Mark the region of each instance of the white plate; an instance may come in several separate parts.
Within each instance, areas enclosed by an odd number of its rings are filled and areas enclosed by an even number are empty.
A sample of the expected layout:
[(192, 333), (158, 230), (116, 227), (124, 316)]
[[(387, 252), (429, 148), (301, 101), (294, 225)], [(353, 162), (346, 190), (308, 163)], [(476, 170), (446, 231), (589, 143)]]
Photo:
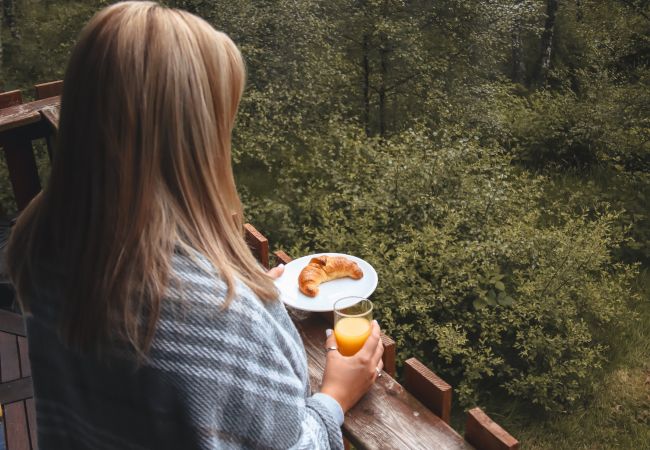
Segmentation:
[[(296, 259), (286, 265), (282, 276), (275, 281), (276, 286), (280, 292), (280, 298), (286, 305), (300, 310), (320, 312), (325, 311), (332, 311), (334, 302), (344, 297), (353, 296), (368, 298), (373, 293), (377, 286), (378, 278), (376, 271), (369, 263), (355, 256), (337, 253), (320, 253), (306, 256)], [(312, 258), (322, 255), (333, 256), (342, 256), (357, 263), (362, 270), (364, 275), (361, 279), (342, 278), (326, 282), (319, 286), (319, 294), (315, 297), (309, 297), (300, 292), (298, 285), (298, 278), (300, 273)]]

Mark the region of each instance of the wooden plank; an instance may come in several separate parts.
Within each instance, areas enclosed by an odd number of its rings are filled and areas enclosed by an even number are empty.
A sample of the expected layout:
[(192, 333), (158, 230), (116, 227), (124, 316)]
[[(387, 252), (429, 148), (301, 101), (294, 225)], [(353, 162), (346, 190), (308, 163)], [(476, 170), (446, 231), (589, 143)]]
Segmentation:
[(415, 358), (411, 358), (405, 361), (403, 374), (404, 386), (407, 390), (438, 416), (447, 423), (450, 423), (450, 419), (452, 399), (452, 387)]
[[(384, 374), (354, 408), (346, 414), (343, 430), (344, 434), (357, 449), (429, 449), (433, 448), (443, 450), (472, 449), (470, 445), (447, 424), (429, 410), (410, 394), (389, 375)], [(310, 381), (313, 388), (320, 384), (325, 363), (324, 332), (327, 325), (316, 314), (295, 324), (300, 330), (308, 357)]]
[(287, 264), (293, 260), (290, 256), (285, 253), (284, 251), (279, 250), (274, 252), (274, 253), (276, 260), (276, 264)]
[(4, 404), (5, 436), (8, 450), (30, 450), (30, 442), (29, 431), (27, 421), (27, 416), (24, 401), (21, 401), (5, 405)]
[(0, 110), (0, 132), (2, 132), (19, 127), (24, 125), (41, 121), (41, 116), (39, 111), (47, 106), (56, 105), (60, 104), (60, 97), (52, 97), (6, 108)]
[(31, 366), (29, 358), (28, 349), (28, 343), (26, 337), (17, 337), (18, 344), (19, 354), (21, 377), (27, 377), (31, 376)]
[(25, 400), (25, 404), (27, 413), (28, 424), (30, 439), (31, 446), (33, 450), (37, 450), (38, 449), (36, 421), (35, 403), (33, 398), (28, 398), (30, 399)]
[(33, 397), (33, 383), (31, 377), (21, 378), (8, 382), (0, 383), (0, 404), (7, 404), (27, 399)]
[(17, 337), (8, 333), (0, 332), (0, 382), (4, 383), (10, 381), (20, 378), (20, 365), (18, 351)]
[(4, 332), (20, 336), (26, 336), (26, 332), (23, 317), (19, 314), (0, 309), (0, 332)]
[(248, 223), (244, 224), (245, 238), (248, 245), (259, 262), (267, 269), (269, 269), (269, 246), (268, 239), (261, 234), (255, 227)]
[(39, 177), (33, 150), (31, 140), (27, 139), (13, 139), (5, 143), (4, 148), (4, 152), (7, 165), (16, 203), (18, 210), (24, 209), (31, 200), (40, 192), (41, 188)]
[(35, 94), (37, 99), (42, 99), (59, 96), (62, 94), (63, 86), (63, 81), (61, 80), (54, 81), (38, 84), (34, 86), (35, 90)]
[(468, 411), (465, 433), (465, 439), (479, 450), (519, 450), (519, 442), (481, 410), (477, 407)]
[(21, 104), (22, 102), (22, 95), (20, 90), (11, 91), (0, 93), (0, 109)]
[(384, 352), (382, 358), (384, 365), (384, 371), (390, 375), (391, 377), (395, 377), (396, 369), (396, 344), (394, 340), (382, 332), (381, 336), (382, 342), (384, 346)]

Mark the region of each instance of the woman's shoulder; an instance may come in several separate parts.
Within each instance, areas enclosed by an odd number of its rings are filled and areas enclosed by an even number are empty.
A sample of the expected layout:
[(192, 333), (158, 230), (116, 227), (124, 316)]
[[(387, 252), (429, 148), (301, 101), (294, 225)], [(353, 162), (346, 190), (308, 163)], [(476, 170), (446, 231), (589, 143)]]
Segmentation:
[(212, 268), (207, 259), (199, 255), (179, 254), (173, 258), (173, 280), (163, 301), (156, 336), (152, 344), (152, 363), (157, 366), (160, 361), (185, 360), (191, 354), (193, 359), (205, 360), (203, 366), (208, 367), (212, 360), (221, 360), (244, 361), (262, 361), (277, 371), (284, 371), (288, 367), (302, 378), (306, 377), (305, 357), (300, 338), (281, 302), (264, 303), (242, 282), (236, 281), (234, 296), (230, 302), (226, 302), (228, 289), (226, 284)]
[(162, 304), (161, 321), (172, 321), (178, 323), (222, 331), (245, 328), (247, 337), (257, 333), (268, 334), (280, 322), (284, 323), (285, 310), (279, 301), (268, 303), (262, 302), (246, 284), (237, 279), (234, 280), (234, 291), (230, 297), (228, 285), (206, 257), (197, 252), (184, 252), (174, 254), (172, 261), (172, 270), (168, 289)]

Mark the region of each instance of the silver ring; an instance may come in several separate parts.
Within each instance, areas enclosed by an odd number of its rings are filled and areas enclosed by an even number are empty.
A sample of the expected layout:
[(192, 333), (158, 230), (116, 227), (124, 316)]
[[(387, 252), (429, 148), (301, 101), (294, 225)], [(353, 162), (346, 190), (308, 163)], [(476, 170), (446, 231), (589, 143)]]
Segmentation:
[(326, 350), (328, 352), (332, 351), (336, 351), (339, 349), (335, 346), (330, 346), (332, 347), (327, 347)]
[(381, 377), (382, 375), (382, 374), (379, 368), (377, 367), (375, 368), (377, 375), (377, 377)]

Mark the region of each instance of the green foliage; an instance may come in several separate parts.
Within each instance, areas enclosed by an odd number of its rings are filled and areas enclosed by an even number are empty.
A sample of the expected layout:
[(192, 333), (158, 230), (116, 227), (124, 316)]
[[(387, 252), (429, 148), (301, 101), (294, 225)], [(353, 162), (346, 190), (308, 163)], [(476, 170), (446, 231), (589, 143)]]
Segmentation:
[[(104, 0), (83, 0), (56, 2), (45, 1), (40, 7), (17, 0), (10, 0), (16, 7), (16, 32), (12, 36), (12, 30), (5, 26), (2, 32), (2, 56), (0, 88), (4, 91), (14, 89), (23, 89), (31, 87), (30, 85), (62, 78), (71, 49), (82, 26), (99, 9), (109, 3)], [(31, 91), (25, 94), (31, 95)]]
[[(308, 146), (285, 179), (289, 188), (277, 193), (292, 208), (281, 211), (281, 222), (293, 224), (284, 237), (293, 255), (316, 251), (342, 251), (362, 256), (378, 269), (380, 283), (375, 297), (383, 327), (396, 339), (403, 359), (413, 354), (431, 364), (439, 374), (456, 382), (456, 391), (467, 406), (479, 400), (482, 392), (498, 390), (551, 411), (567, 410), (585, 397), (604, 361), (605, 344), (601, 331), (633, 319), (627, 301), (634, 298), (628, 286), (635, 268), (615, 263), (611, 253), (624, 239), (615, 214), (605, 210), (576, 215), (559, 204), (541, 207), (545, 180), (516, 170), (503, 150), (481, 146), (475, 137), (466, 138), (452, 128), (432, 136), (422, 130), (410, 130), (385, 141), (364, 139), (361, 130), (333, 121), (326, 136), (304, 136)], [(264, 229), (272, 229), (265, 222), (265, 210), (253, 215)]]
[[(397, 340), (400, 360), (416, 355), (453, 384), (463, 405), (506, 398), (519, 403), (524, 418), (534, 404), (546, 412), (580, 410), (597, 387), (602, 374), (613, 380), (607, 364), (623, 327), (634, 328), (638, 296), (628, 287), (637, 267), (619, 262), (650, 261), (650, 147), (649, 3), (635, 0), (559, 2), (548, 74), (541, 76), (541, 40), (546, 28), (546, 0), (353, 1), (283, 0), (252, 1), (169, 0), (165, 3), (192, 11), (233, 37), (240, 47), (247, 63), (248, 81), (235, 132), (233, 148), (236, 173), (249, 219), (276, 244), (296, 256), (315, 251), (340, 251), (364, 257), (378, 269), (381, 281), (375, 295), (383, 328)], [(28, 88), (33, 84), (61, 77), (69, 50), (83, 24), (106, 0), (79, 0), (28, 2), (16, 0), (16, 30), (2, 26), (2, 89)], [(0, 203), (11, 212), (9, 185), (5, 168), (0, 163)], [(647, 347), (647, 336), (634, 342)], [(494, 410), (510, 407), (500, 400)]]
[(641, 261), (647, 264), (650, 260), (650, 174), (641, 172), (629, 172), (612, 167), (604, 166), (597, 166), (587, 170), (588, 178), (584, 177), (584, 172), (576, 172), (570, 171), (554, 176), (553, 183), (547, 186), (545, 197), (549, 203), (560, 201), (576, 211), (587, 211), (593, 209), (595, 204), (608, 205), (620, 212), (616, 225), (622, 230), (629, 232), (630, 239), (626, 240), (617, 255), (619, 259), (629, 261)]

